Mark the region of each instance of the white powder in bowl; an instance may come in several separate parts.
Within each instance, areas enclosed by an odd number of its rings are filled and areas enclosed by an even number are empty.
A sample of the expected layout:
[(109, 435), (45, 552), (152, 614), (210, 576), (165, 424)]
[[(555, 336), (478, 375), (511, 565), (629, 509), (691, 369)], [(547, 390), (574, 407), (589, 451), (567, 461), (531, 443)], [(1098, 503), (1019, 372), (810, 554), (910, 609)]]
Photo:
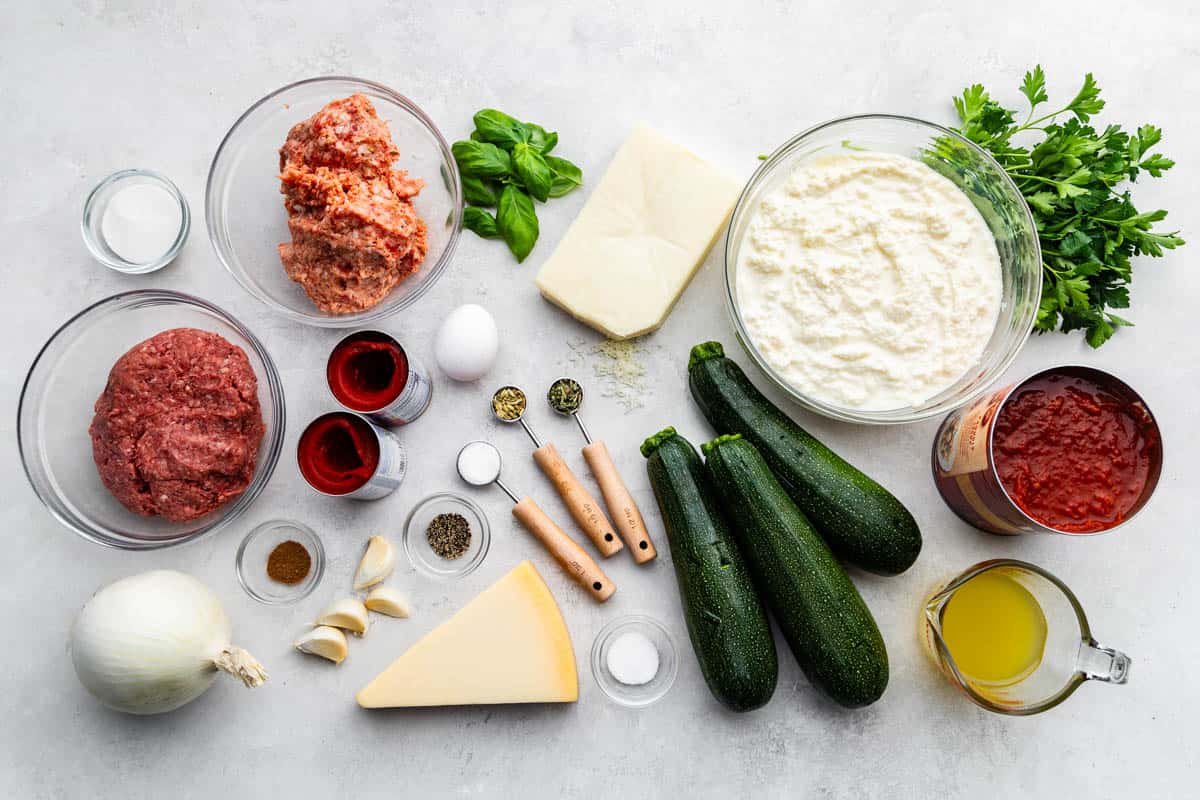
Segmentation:
[(652, 640), (642, 633), (635, 631), (629, 631), (617, 637), (608, 648), (606, 661), (609, 672), (621, 683), (627, 685), (643, 685), (649, 683), (658, 673), (660, 660), (658, 651)]

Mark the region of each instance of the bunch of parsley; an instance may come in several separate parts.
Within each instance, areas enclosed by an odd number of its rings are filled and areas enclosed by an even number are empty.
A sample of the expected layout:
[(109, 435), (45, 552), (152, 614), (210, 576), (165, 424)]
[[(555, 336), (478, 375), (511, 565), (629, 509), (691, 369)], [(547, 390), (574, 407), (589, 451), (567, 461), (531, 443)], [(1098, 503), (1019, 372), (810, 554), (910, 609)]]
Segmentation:
[[(988, 151), (1014, 180), (1032, 210), (1041, 244), (1044, 276), (1042, 295), (1035, 325), (1038, 332), (1083, 329), (1091, 347), (1099, 347), (1120, 327), (1133, 324), (1108, 310), (1128, 308), (1132, 255), (1156, 256), (1185, 243), (1176, 233), (1161, 233), (1152, 228), (1167, 216), (1165, 209), (1139, 213), (1123, 183), (1135, 181), (1142, 172), (1158, 178), (1175, 164), (1170, 158), (1149, 152), (1162, 138), (1161, 128), (1143, 124), (1133, 135), (1112, 124), (1099, 131), (1087, 123), (1105, 107), (1093, 75), (1088, 72), (1079, 91), (1067, 106), (1051, 113), (1037, 113), (1048, 100), (1041, 65), (1025, 75), (1021, 90), (1030, 106), (1023, 122), (1016, 123), (1016, 114), (991, 98), (982, 85), (972, 85), (953, 101), (961, 123), (960, 133)], [(1029, 135), (1042, 137), (1030, 147), (1021, 144)]]
[[(452, 152), (462, 176), (462, 189), (468, 206), (464, 209), (463, 226), (484, 238), (502, 238), (520, 263), (529, 255), (540, 234), (534, 201), (542, 202), (565, 195), (582, 184), (583, 176), (579, 167), (566, 159), (549, 155), (558, 142), (558, 133), (546, 131), (542, 126), (521, 121), (495, 109), (483, 109), (474, 115), (475, 128), (469, 139), (454, 142)], [(495, 215), (484, 209), (497, 208)]]

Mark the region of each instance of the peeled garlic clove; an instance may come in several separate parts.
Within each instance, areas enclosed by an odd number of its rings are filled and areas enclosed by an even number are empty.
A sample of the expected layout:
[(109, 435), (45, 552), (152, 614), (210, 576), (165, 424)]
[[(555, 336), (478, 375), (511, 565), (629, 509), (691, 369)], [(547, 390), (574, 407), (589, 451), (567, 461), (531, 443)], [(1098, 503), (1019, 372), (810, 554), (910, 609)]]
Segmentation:
[(410, 617), (410, 609), (407, 599), (400, 591), (390, 587), (381, 585), (376, 587), (369, 593), (364, 602), (367, 609), (393, 617), (406, 618)]
[(366, 589), (380, 583), (388, 577), (394, 568), (396, 558), (394, 549), (388, 540), (380, 536), (373, 536), (368, 541), (366, 551), (359, 564), (354, 580), (353, 587), (356, 591)]
[(339, 664), (346, 658), (348, 651), (347, 641), (342, 631), (335, 627), (321, 625), (305, 633), (294, 644), (295, 648), (304, 653), (316, 655)]
[(330, 605), (320, 614), (315, 623), (318, 626), (331, 626), (344, 629), (361, 635), (365, 633), (368, 623), (367, 609), (362, 602), (355, 598), (343, 598)]

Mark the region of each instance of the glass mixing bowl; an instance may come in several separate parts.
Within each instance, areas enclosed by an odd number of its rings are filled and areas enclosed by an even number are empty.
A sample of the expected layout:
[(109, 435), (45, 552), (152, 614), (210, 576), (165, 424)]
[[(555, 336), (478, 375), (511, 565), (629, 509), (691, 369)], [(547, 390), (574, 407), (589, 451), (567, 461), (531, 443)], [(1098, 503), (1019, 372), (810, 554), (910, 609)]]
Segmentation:
[[(219, 259), (241, 285), (270, 308), (294, 321), (328, 327), (353, 327), (376, 321), (411, 305), (433, 286), (451, 259), (460, 233), (462, 210), (459, 173), (450, 148), (431, 120), (409, 99), (380, 84), (348, 77), (324, 77), (300, 81), (279, 89), (254, 104), (234, 123), (216, 152), (208, 175), (205, 204), (209, 237)], [(428, 249), (420, 268), (401, 282), (377, 305), (359, 313), (335, 315), (319, 311), (299, 285), (288, 278), (280, 259), (277, 245), (291, 240), (279, 182), (279, 151), (292, 127), (317, 112), (329, 102), (358, 93), (366, 95), (388, 127), (401, 156), (393, 166), (426, 181), (413, 203), (427, 227)]]
[[(764, 162), (748, 182), (732, 214), (726, 245), (726, 303), (739, 341), (760, 370), (787, 395), (805, 408), (831, 418), (858, 423), (883, 424), (904, 423), (946, 414), (982, 393), (1007, 369), (1030, 334), (1040, 299), (1042, 277), (1041, 252), (1033, 218), (1023, 196), (1001, 166), (981, 148), (945, 127), (912, 118), (886, 115), (865, 115), (834, 120), (812, 128), (787, 141)], [(996, 242), (1002, 268), (1002, 299), (994, 329), (978, 362), (949, 387), (918, 405), (888, 410), (865, 410), (834, 405), (803, 393), (787, 382), (760, 353), (744, 322), (738, 299), (737, 272), (741, 248), (760, 199), (783, 184), (799, 162), (821, 155), (828, 155), (844, 148), (863, 149), (903, 155), (927, 164), (956, 184), (977, 207)]]
[[(191, 541), (220, 529), (245, 511), (265, 487), (278, 461), (284, 436), (285, 418), (282, 384), (272, 360), (257, 338), (229, 314), (204, 300), (172, 291), (144, 290), (113, 295), (83, 310), (60, 327), (38, 353), (24, 382), (18, 412), (18, 444), (25, 472), (36, 494), (56, 518), (89, 541), (122, 549), (154, 549)], [(253, 478), (243, 493), (204, 517), (184, 523), (134, 514), (115, 499), (101, 481), (93, 459), (89, 428), (97, 398), (103, 393), (112, 365), (132, 346), (166, 329), (192, 327), (214, 332), (243, 349), (258, 380), (258, 393), (265, 430)]]

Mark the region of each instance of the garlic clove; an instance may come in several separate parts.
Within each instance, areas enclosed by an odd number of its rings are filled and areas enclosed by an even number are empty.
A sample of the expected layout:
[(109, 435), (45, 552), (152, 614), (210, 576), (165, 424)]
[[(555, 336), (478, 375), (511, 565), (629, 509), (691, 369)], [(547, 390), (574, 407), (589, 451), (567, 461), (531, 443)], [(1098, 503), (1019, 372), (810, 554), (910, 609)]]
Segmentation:
[(394, 549), (388, 540), (380, 536), (373, 536), (368, 541), (366, 551), (360, 561), (354, 580), (353, 587), (356, 591), (366, 589), (380, 583), (388, 577), (394, 568), (396, 557)]
[(347, 641), (343, 632), (335, 627), (321, 625), (303, 634), (294, 644), (295, 648), (304, 653), (316, 655), (339, 664), (346, 658), (348, 651)]
[(407, 619), (410, 615), (410, 608), (407, 598), (398, 590), (388, 586), (381, 585), (376, 587), (369, 593), (364, 602), (367, 609), (389, 616)]
[(343, 598), (331, 604), (320, 614), (315, 623), (318, 626), (330, 626), (347, 630), (362, 636), (365, 632), (368, 625), (367, 609), (361, 601), (356, 598)]

